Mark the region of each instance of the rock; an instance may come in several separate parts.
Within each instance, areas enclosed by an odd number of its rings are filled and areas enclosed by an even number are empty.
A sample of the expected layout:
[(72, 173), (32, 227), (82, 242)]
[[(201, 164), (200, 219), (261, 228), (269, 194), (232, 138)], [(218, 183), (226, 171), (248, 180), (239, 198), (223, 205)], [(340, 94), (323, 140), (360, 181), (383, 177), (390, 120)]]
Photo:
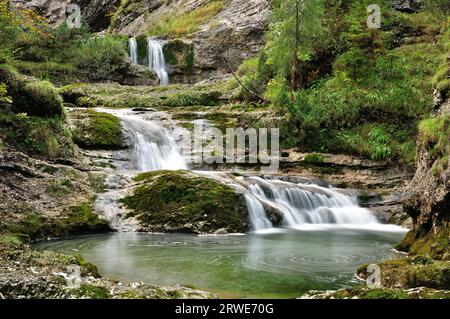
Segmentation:
[(106, 30), (109, 26), (111, 22), (111, 18), (114, 13), (117, 9), (120, 4), (121, 0), (78, 0), (74, 2), (79, 4), (81, 8), (83, 16), (90, 27), (92, 31), (96, 32)]
[(419, 11), (421, 7), (421, 1), (419, 0), (394, 0), (393, 3), (393, 7), (394, 9), (402, 12), (413, 13)]
[(11, 2), (17, 6), (36, 11), (48, 20), (49, 23), (53, 25), (59, 25), (64, 22), (67, 16), (67, 9), (70, 4), (76, 4), (80, 6), (82, 16), (90, 27), (92, 31), (96, 32), (104, 30), (108, 28), (111, 21), (111, 17), (116, 10), (118, 5), (120, 4), (120, 0), (57, 0), (34, 0), (30, 1), (20, 0), (12, 0)]
[(19, 74), (6, 66), (0, 66), (0, 80), (5, 83), (7, 87), (8, 93), (12, 98), (13, 102), (11, 109), (14, 113), (25, 113), (32, 116), (46, 117), (61, 116), (63, 113), (63, 109), (62, 100), (58, 92), (52, 84), (46, 81), (41, 81), (33, 77), (25, 76)]
[(448, 150), (450, 146), (450, 130), (448, 125), (450, 114), (445, 115), (426, 120), (429, 125), (421, 125), (421, 130), (418, 145), (417, 170), (413, 179), (404, 192), (404, 207), (408, 214), (413, 218), (414, 230), (409, 233), (399, 248), (414, 253), (429, 253), (433, 258), (444, 259), (450, 259), (450, 242), (447, 236), (450, 229), (450, 164), (448, 158)]
[(128, 215), (139, 219), (142, 231), (197, 233), (244, 233), (248, 226), (248, 212), (243, 194), (236, 193), (234, 189), (218, 181), (187, 171), (159, 171), (140, 174), (135, 179), (142, 184), (137, 184), (133, 194), (123, 199), (127, 208), (134, 211)]
[(136, 86), (134, 85), (149, 86), (157, 86), (160, 82), (156, 73), (151, 71), (146, 67), (141, 65), (137, 65), (131, 64), (127, 69), (125, 73), (119, 83), (123, 85), (129, 85)]
[[(223, 9), (216, 15), (201, 25), (192, 33), (183, 35), (181, 39), (167, 39), (166, 58), (170, 66), (171, 81), (177, 83), (191, 83), (213, 78), (217, 80), (222, 80), (229, 77), (230, 71), (223, 61), (223, 55), (226, 54), (228, 59), (233, 63), (232, 67), (236, 68), (243, 60), (256, 55), (265, 43), (264, 35), (267, 30), (270, 10), (269, 0), (231, 0), (224, 3)], [(161, 0), (148, 1), (138, 0), (123, 6), (109, 30), (124, 35), (135, 35), (145, 34), (150, 26), (158, 23), (168, 16), (175, 14), (179, 16), (200, 8), (211, 2), (207, 0), (184, 0), (168, 3)], [(225, 47), (228, 51), (224, 52)]]

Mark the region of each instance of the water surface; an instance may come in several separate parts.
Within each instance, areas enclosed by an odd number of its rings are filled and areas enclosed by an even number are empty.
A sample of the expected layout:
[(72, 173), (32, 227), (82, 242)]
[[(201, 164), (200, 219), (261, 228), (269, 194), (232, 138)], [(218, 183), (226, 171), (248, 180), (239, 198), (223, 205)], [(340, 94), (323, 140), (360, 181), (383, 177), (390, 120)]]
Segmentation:
[(47, 249), (65, 253), (78, 252), (84, 257), (98, 266), (102, 274), (112, 278), (127, 282), (141, 281), (158, 285), (184, 285), (216, 292), (222, 297), (247, 298), (294, 298), (311, 289), (321, 290), (336, 289), (353, 285), (359, 283), (354, 274), (356, 269), (363, 264), (398, 257), (391, 248), (402, 239), (405, 233), (394, 230), (351, 229), (344, 227), (302, 230), (279, 229), (259, 234), (229, 236), (194, 236), (182, 234), (153, 234), (121, 233), (81, 237), (37, 243), (36, 248), (40, 250)]

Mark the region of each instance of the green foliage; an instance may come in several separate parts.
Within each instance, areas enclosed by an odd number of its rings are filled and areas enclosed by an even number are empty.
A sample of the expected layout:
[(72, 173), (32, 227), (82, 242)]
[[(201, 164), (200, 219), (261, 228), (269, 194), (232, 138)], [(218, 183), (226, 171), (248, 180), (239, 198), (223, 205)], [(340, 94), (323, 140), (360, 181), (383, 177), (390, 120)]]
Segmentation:
[(420, 138), (422, 143), (428, 151), (429, 158), (434, 161), (433, 168), (433, 174), (438, 175), (449, 167), (450, 141), (450, 115), (427, 119), (422, 121), (419, 126), (420, 132)]
[(147, 181), (141, 186), (137, 187), (133, 195), (126, 197), (123, 201), (127, 207), (133, 210), (132, 216), (136, 216), (143, 224), (155, 230), (161, 231), (196, 232), (194, 233), (213, 232), (218, 229), (225, 228), (230, 232), (241, 232), (245, 231), (243, 216), (238, 209), (239, 197), (232, 188), (209, 178), (194, 176), (189, 176), (184, 172), (173, 172), (163, 171), (158, 175), (153, 173), (139, 176), (138, 179)]
[(372, 289), (368, 290), (361, 295), (360, 298), (363, 299), (409, 299), (409, 298), (408, 294), (404, 291), (400, 289), (389, 289), (375, 288), (377, 289)]
[(213, 0), (205, 4), (181, 15), (173, 14), (163, 16), (158, 20), (151, 24), (147, 33), (148, 35), (155, 36), (162, 36), (179, 37), (191, 34), (197, 31), (199, 27), (209, 21), (221, 11), (225, 3), (225, 0)]
[(120, 119), (113, 115), (106, 113), (97, 112), (93, 110), (87, 110), (82, 112), (82, 119), (78, 121), (76, 126), (73, 130), (73, 139), (75, 143), (84, 148), (93, 149), (118, 149), (123, 148), (124, 144), (121, 124)]
[(95, 81), (107, 79), (124, 71), (126, 67), (126, 62), (127, 52), (125, 51), (126, 47), (126, 43), (122, 39), (118, 39), (111, 37), (106, 37), (102, 38), (91, 38), (84, 42), (78, 49), (76, 57), (74, 59), (74, 64), (83, 71), (82, 71), (88, 79)]
[(313, 43), (318, 40), (323, 29), (321, 22), (321, 18), (323, 14), (323, 1), (319, 0), (304, 1), (296, 0), (272, 0), (272, 20), (269, 29), (268, 40), (266, 49), (267, 59), (266, 63), (272, 66), (276, 71), (277, 76), (284, 78), (288, 76), (296, 66), (296, 59), (300, 62), (305, 62), (309, 60), (313, 50)]
[(321, 154), (307, 154), (303, 160), (304, 163), (313, 164), (320, 164), (324, 163), (325, 159), (325, 157)]
[(389, 158), (391, 154), (391, 150), (389, 146), (389, 139), (383, 129), (379, 127), (373, 127), (370, 133), (370, 140), (372, 156), (371, 156), (373, 160), (384, 160)]
[(12, 101), (11, 97), (7, 95), (7, 88), (5, 83), (0, 83), (0, 108), (5, 108), (9, 106), (12, 102)]
[[(89, 27), (83, 22), (81, 28), (69, 28), (64, 22), (55, 28), (51, 28), (39, 16), (19, 10), (8, 13), (15, 22), (14, 36), (10, 36), (7, 54), (0, 51), (0, 56), (6, 56), (5, 60), (17, 67), (20, 72), (43, 79), (47, 79), (57, 83), (69, 83), (79, 80), (107, 80), (121, 72), (126, 68), (126, 41), (124, 37), (108, 35), (101, 37), (93, 36), (90, 32)], [(33, 17), (22, 29), (19, 25), (25, 23), (22, 17), (31, 15)], [(0, 11), (0, 20), (8, 21)]]
[[(412, 164), (415, 157), (415, 137), (417, 133), (417, 124), (420, 119), (428, 116), (432, 109), (433, 84), (446, 98), (449, 85), (447, 59), (436, 74), (436, 60), (448, 54), (448, 24), (428, 9), (414, 14), (405, 14), (393, 10), (389, 1), (380, 2), (383, 14), (382, 30), (368, 29), (366, 25), (368, 1), (349, 1), (325, 0), (323, 18), (311, 23), (321, 23), (326, 35), (317, 39), (312, 34), (308, 44), (302, 46), (303, 52), (299, 54), (297, 78), (301, 88), (291, 96), (289, 89), (288, 77), (292, 69), (292, 60), (295, 26), (293, 31), (293, 17), (283, 18), (284, 9), (295, 4), (294, 0), (281, 3), (274, 1), (274, 14), (266, 48), (256, 64), (254, 60), (242, 66), (242, 77), (247, 85), (257, 90), (267, 86), (264, 96), (271, 101), (281, 114), (290, 121), (285, 126), (292, 139), (297, 139), (296, 144), (303, 149), (310, 151), (342, 152), (369, 157), (376, 160), (396, 159), (406, 164)], [(411, 41), (402, 45), (404, 37), (417, 37), (418, 35), (430, 37), (430, 41)], [(432, 38), (440, 35), (441, 30), (446, 31), (437, 45), (430, 43)], [(308, 80), (312, 74), (318, 74), (315, 81)], [(320, 11), (320, 4), (312, 5), (314, 10)], [(332, 58), (328, 56), (323, 52), (331, 52)], [(284, 36), (285, 29), (292, 31)], [(306, 29), (306, 41), (309, 36)]]

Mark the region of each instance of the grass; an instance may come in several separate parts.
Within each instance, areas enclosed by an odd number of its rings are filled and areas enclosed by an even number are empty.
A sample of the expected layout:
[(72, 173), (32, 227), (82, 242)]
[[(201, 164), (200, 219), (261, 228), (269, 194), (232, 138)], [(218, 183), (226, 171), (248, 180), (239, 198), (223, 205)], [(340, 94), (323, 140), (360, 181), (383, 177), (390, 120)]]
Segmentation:
[(449, 162), (450, 132), (450, 115), (427, 119), (422, 121), (419, 126), (420, 132), (420, 138), (422, 143), (428, 151), (429, 158), (435, 161), (432, 170), (432, 172), (435, 176), (448, 169)]
[(187, 12), (179, 16), (175, 14), (165, 16), (156, 21), (153, 22), (147, 32), (148, 35), (153, 36), (162, 36), (179, 37), (189, 35), (197, 31), (201, 25), (205, 24), (215, 16), (223, 9), (225, 2), (224, 0), (214, 0), (189, 12)]

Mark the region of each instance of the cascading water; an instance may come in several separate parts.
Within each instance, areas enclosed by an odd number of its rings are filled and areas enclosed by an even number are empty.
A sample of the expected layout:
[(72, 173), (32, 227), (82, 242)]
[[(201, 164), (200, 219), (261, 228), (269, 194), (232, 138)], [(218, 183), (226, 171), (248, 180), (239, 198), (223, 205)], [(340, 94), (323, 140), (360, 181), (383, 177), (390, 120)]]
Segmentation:
[(133, 64), (138, 64), (137, 46), (137, 42), (135, 37), (131, 37), (129, 40), (130, 57)]
[(165, 60), (163, 52), (163, 41), (159, 40), (149, 37), (148, 42), (149, 68), (157, 73), (159, 79), (162, 86), (169, 84), (169, 77)]
[[(248, 192), (246, 198), (252, 198), (251, 203), (248, 207), (251, 217), (258, 219), (252, 225), (254, 230), (258, 230), (268, 228), (266, 214), (264, 206), (270, 207), (280, 212), (283, 217), (283, 225), (293, 227), (304, 224), (352, 224), (357, 225), (374, 224), (378, 224), (378, 220), (369, 210), (359, 207), (355, 198), (342, 194), (335, 190), (311, 184), (298, 184), (277, 180), (269, 180), (257, 177), (250, 177), (248, 182), (252, 183), (248, 187)], [(258, 205), (253, 202), (255, 198), (261, 203)]]
[(187, 165), (178, 150), (177, 145), (168, 130), (161, 126), (152, 120), (148, 120), (143, 116), (127, 110), (121, 110), (99, 109), (101, 111), (113, 114), (121, 119), (122, 125), (131, 145), (131, 161), (133, 165), (133, 170), (145, 172), (145, 171), (164, 170), (175, 170), (186, 169)]
[[(239, 182), (231, 174), (216, 172), (202, 172), (208, 176), (240, 189), (240, 193), (244, 193), (252, 230), (271, 229), (273, 225), (268, 217), (268, 210), (277, 211), (282, 218), (282, 225), (294, 228), (307, 225), (379, 225), (378, 220), (369, 210), (359, 207), (356, 199), (335, 189), (319, 186), (312, 183), (295, 183), (283, 181), (275, 177), (269, 178), (264, 178), (253, 176), (243, 176)], [(131, 150), (129, 154), (132, 166), (125, 169), (125, 171), (140, 171), (171, 170), (187, 169), (186, 163), (169, 131), (157, 123), (161, 121), (162, 112), (138, 113), (127, 110), (116, 110), (100, 109), (99, 111), (112, 113), (121, 119), (124, 131), (131, 145)], [(108, 212), (117, 208), (111, 206), (105, 215), (112, 215)]]

